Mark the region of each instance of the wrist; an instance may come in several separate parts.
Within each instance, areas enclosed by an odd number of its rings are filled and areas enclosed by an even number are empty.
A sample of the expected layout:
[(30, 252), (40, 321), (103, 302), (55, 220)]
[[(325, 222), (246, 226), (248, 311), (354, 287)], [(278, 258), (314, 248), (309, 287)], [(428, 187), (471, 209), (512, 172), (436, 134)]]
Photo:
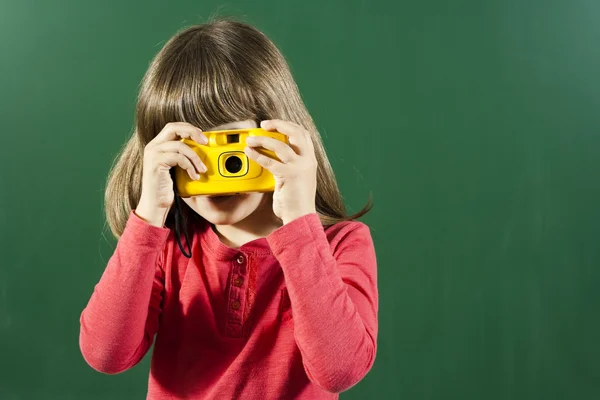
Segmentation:
[(160, 228), (164, 227), (166, 220), (168, 214), (169, 208), (166, 208), (154, 205), (142, 198), (134, 211), (137, 216), (149, 224)]
[(306, 209), (308, 210), (299, 211), (292, 213), (287, 214), (282, 217), (282, 221), (284, 225), (285, 225), (297, 219), (311, 214), (315, 214), (317, 210), (313, 209)]

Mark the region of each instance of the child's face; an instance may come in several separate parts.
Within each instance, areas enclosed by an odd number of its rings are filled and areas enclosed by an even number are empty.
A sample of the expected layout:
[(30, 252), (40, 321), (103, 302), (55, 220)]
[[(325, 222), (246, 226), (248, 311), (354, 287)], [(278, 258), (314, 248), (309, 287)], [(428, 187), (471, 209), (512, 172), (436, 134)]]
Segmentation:
[[(215, 225), (234, 225), (244, 220), (251, 215), (260, 212), (272, 212), (272, 208), (269, 195), (262, 193), (244, 193), (244, 194), (225, 196), (195, 196), (188, 198), (183, 198), (187, 205), (207, 221)], [(211, 128), (210, 130), (240, 129), (257, 128), (256, 121), (249, 120), (226, 124)]]

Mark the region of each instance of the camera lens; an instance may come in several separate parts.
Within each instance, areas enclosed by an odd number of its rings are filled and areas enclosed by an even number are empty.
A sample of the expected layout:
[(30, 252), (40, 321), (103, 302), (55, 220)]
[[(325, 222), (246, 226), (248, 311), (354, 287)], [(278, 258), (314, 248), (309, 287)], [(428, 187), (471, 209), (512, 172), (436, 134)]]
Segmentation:
[(231, 156), (226, 159), (225, 163), (225, 167), (228, 172), (234, 174), (239, 172), (242, 168), (242, 160), (237, 156)]

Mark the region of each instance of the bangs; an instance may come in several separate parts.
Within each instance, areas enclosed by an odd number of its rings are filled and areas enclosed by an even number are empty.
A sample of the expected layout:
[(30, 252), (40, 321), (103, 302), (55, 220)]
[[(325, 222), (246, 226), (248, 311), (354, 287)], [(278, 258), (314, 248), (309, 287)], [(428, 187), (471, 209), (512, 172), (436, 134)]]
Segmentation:
[(144, 131), (142, 136), (151, 140), (168, 122), (187, 122), (206, 131), (216, 126), (237, 121), (248, 120), (260, 121), (267, 118), (267, 112), (260, 103), (264, 103), (257, 94), (264, 91), (253, 77), (255, 73), (251, 67), (247, 68), (248, 60), (234, 58), (224, 49), (209, 41), (204, 42), (196, 36), (186, 41), (181, 41), (180, 45), (166, 46), (164, 53), (158, 56), (146, 79), (146, 84), (137, 109), (138, 127)]

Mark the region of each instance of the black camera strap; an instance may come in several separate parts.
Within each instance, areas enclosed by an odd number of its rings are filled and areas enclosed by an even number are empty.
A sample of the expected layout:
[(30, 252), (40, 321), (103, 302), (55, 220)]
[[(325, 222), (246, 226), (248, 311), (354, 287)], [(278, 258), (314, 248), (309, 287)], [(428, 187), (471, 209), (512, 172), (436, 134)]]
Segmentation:
[[(181, 199), (178, 193), (177, 188), (175, 183), (175, 179), (173, 179), (174, 185), (173, 184), (174, 198), (174, 225), (175, 235), (179, 248), (183, 254), (187, 258), (191, 258), (192, 253), (188, 231), (188, 229), (182, 210)], [(181, 237), (181, 233), (182, 229), (186, 243), (187, 247), (187, 253), (182, 244)]]

